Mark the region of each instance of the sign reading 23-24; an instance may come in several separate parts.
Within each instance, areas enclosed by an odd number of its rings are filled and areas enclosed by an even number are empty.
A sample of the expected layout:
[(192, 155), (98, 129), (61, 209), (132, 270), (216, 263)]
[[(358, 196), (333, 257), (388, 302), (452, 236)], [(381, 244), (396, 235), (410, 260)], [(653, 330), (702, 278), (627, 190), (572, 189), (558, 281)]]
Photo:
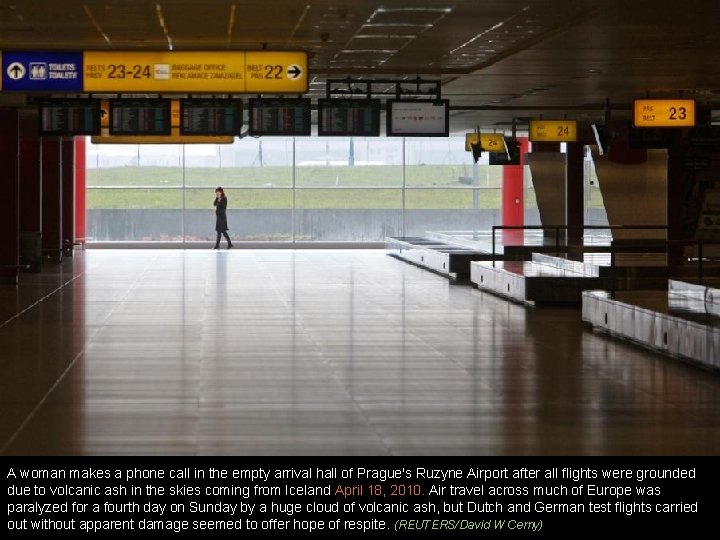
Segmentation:
[(136, 93), (162, 92), (303, 94), (308, 90), (307, 51), (116, 51), (61, 52), (2, 51), (2, 85), (0, 89), (4, 91), (42, 92)]

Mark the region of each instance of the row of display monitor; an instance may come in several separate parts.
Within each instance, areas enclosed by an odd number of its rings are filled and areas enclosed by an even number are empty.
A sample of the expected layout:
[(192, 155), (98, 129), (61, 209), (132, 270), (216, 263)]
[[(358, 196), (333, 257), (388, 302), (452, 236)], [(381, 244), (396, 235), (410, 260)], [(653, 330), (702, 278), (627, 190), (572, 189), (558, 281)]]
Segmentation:
[[(311, 134), (311, 100), (306, 98), (250, 98), (249, 103), (249, 135), (307, 136)], [(318, 99), (318, 136), (380, 136), (381, 101), (377, 99)], [(237, 99), (193, 99), (180, 99), (178, 127), (181, 135), (240, 135), (243, 123), (242, 102)], [(171, 99), (109, 99), (108, 126), (110, 135), (170, 135), (172, 124)], [(449, 100), (387, 100), (386, 136), (449, 136)], [(81, 99), (44, 99), (40, 101), (40, 134), (45, 135), (100, 135), (102, 123), (101, 99), (85, 98)]]

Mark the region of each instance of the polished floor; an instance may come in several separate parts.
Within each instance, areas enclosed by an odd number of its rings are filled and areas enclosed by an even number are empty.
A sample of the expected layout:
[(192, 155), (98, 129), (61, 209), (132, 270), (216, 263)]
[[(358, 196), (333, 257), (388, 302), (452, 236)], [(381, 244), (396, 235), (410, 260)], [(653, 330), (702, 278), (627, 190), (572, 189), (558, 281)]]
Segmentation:
[(582, 324), (578, 308), (526, 308), (389, 257), (383, 251), (239, 250), (230, 251), (176, 250), (87, 250), (59, 265), (47, 263), (42, 274), (23, 274), (20, 287), (0, 286), (0, 454), (19, 455), (714, 455), (720, 454), (720, 376), (592, 332)]

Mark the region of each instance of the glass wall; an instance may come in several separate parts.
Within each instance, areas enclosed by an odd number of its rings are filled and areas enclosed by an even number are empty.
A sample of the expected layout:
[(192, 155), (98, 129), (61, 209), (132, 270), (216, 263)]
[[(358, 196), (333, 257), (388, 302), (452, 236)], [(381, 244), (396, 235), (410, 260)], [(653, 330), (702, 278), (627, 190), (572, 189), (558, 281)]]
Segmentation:
[(502, 182), (502, 167), (487, 165), (487, 153), (475, 165), (470, 154), (465, 151), (464, 138), (407, 138), (405, 144), (405, 208), (404, 225), (407, 236), (421, 236), (430, 231), (460, 231), (489, 230), (492, 225), (499, 224), (500, 190)]
[(95, 146), (89, 144), (86, 160), (87, 174), (87, 236), (93, 240), (177, 241), (183, 239), (183, 162), (184, 148), (180, 145), (131, 145)]
[(502, 167), (488, 165), (486, 154), (477, 165), (464, 149), (464, 138), (273, 137), (236, 139), (232, 145), (95, 145), (87, 143), (87, 235), (94, 241), (154, 241), (207, 242), (214, 241), (214, 188), (222, 185), (228, 197), (228, 221), (233, 241), (307, 241), (382, 242), (386, 236), (421, 235), (428, 231), (486, 230), (499, 222)]

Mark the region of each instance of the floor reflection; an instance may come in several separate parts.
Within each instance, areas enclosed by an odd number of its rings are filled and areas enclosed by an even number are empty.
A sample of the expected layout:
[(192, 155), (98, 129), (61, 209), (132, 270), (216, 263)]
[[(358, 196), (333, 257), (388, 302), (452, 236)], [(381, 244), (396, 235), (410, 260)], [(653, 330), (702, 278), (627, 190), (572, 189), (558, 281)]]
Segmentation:
[(578, 308), (527, 308), (445, 279), (375, 251), (241, 250), (115, 251), (89, 250), (66, 262), (58, 270), (23, 282), (0, 324), (0, 406), (0, 452), (4, 454), (421, 455), (493, 455), (716, 454), (720, 448), (720, 426), (715, 418), (720, 402), (720, 376), (594, 333), (582, 326)]

